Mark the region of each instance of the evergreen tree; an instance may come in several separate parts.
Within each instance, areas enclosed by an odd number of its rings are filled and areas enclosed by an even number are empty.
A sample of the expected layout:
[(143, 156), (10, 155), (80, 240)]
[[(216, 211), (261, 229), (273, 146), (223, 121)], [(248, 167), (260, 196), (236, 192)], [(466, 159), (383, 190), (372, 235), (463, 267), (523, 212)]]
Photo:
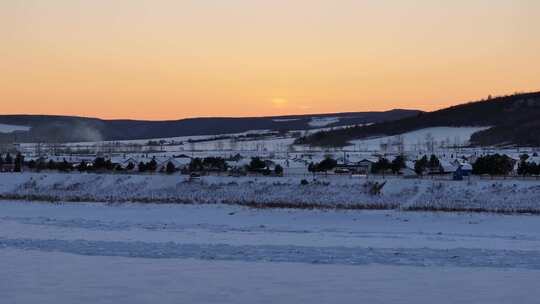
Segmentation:
[(28, 168), (31, 169), (35, 169), (37, 165), (36, 161), (34, 160), (30, 160), (28, 163)]
[(440, 170), (441, 167), (440, 162), (436, 155), (432, 154), (430, 157), (428, 164), (428, 168), (433, 172), (441, 171)]
[[(473, 165), (473, 173), (476, 174), (503, 175), (506, 175), (513, 170), (514, 162), (511, 158), (506, 155), (495, 154), (491, 155), (486, 155), (478, 158)], [(528, 169), (520, 169), (524, 172), (528, 172), (532, 167)]]
[(278, 164), (279, 165), (276, 165), (274, 169), (274, 173), (279, 176), (281, 176), (283, 173), (283, 168), (282, 166)]
[(308, 172), (315, 173), (316, 171), (316, 167), (314, 163), (312, 162), (310, 162), (308, 166)]
[(384, 173), (391, 168), (391, 165), (387, 158), (381, 157), (378, 161), (373, 164), (371, 169), (372, 173), (376, 174), (380, 173)]
[(166, 173), (168, 174), (172, 174), (176, 171), (176, 167), (174, 165), (171, 161), (169, 161), (166, 166)]
[(57, 167), (55, 162), (52, 158), (47, 164), (47, 169), (49, 170), (53, 170), (57, 169)]
[(222, 172), (227, 170), (227, 164), (224, 158), (218, 157), (208, 157), (203, 159), (202, 164), (203, 168), (206, 170), (214, 171), (218, 171)]
[(428, 165), (428, 159), (426, 155), (424, 155), (424, 156), (415, 162), (414, 170), (418, 175), (422, 175), (425, 171)]
[(249, 166), (248, 164), (248, 169), (249, 171), (256, 172), (261, 171), (267, 167), (265, 162), (258, 157), (253, 157), (251, 160)]
[(98, 157), (94, 160), (93, 165), (93, 169), (95, 170), (99, 170), (106, 169), (106, 160), (102, 157)]
[(22, 172), (23, 162), (24, 164), (24, 158), (21, 153), (17, 153), (15, 160), (14, 167), (14, 172)]
[(391, 169), (394, 174), (398, 174), (401, 170), (403, 168), (405, 168), (405, 158), (403, 155), (399, 155), (395, 157), (391, 164)]
[(69, 172), (72, 168), (71, 164), (67, 162), (65, 158), (64, 158), (62, 162), (58, 163), (57, 166), (58, 170), (64, 172)]
[(152, 158), (152, 160), (151, 161), (147, 163), (146, 167), (147, 171), (154, 172), (156, 171), (157, 167), (157, 163), (155, 159), (156, 158)]
[(337, 166), (337, 161), (334, 159), (330, 157), (327, 157), (317, 165), (317, 171), (324, 172), (326, 172), (333, 169)]
[(104, 166), (106, 170), (112, 171), (114, 169), (114, 165), (111, 160), (112, 159), (107, 159), (105, 162)]
[(41, 160), (38, 160), (36, 167), (36, 171), (38, 172), (42, 172), (41, 171), (46, 169), (47, 168), (47, 164), (43, 159), (39, 159)]
[(190, 163), (188, 167), (190, 172), (203, 171), (203, 164), (202, 159), (198, 158), (193, 158)]
[(79, 171), (82, 172), (87, 171), (87, 163), (83, 160), (82, 160), (79, 165), (78, 168)]
[(526, 159), (528, 158), (521, 158), (521, 160), (518, 165), (517, 173), (524, 176), (529, 175), (540, 175), (540, 164), (537, 164), (533, 162), (527, 162)]
[(10, 165), (8, 164), (13, 164), (13, 159), (11, 155), (9, 154), (11, 153), (7, 153), (7, 154), (4, 160), (4, 163)]
[(143, 171), (144, 173), (147, 169), (147, 165), (143, 162), (141, 161), (138, 166), (138, 171), (142, 173)]

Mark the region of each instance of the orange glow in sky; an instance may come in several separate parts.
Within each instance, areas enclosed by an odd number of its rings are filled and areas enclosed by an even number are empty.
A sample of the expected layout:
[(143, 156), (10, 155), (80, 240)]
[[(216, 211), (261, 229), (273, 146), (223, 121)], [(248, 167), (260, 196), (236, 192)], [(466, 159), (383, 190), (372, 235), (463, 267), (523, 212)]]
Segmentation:
[(53, 114), (158, 120), (200, 116), (242, 116), (380, 110), (400, 108), (438, 109), (452, 104), (520, 91), (540, 90), (540, 1), (534, 0), (419, 0), (413, 1), (385, 0), (282, 0), (264, 1), (242, 0), (40, 0), (24, 1), (0, 1), (0, 114)]

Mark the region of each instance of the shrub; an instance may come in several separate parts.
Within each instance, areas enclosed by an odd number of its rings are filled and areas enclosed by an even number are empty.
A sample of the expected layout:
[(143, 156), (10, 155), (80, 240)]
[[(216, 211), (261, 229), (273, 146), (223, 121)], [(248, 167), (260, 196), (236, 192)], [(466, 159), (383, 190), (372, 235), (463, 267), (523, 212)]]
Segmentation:
[(248, 171), (257, 172), (262, 170), (266, 168), (267, 166), (265, 162), (258, 157), (253, 157), (251, 160), (249, 165), (248, 166)]
[(278, 164), (278, 165), (275, 166), (274, 171), (276, 175), (282, 175), (283, 173), (283, 168), (282, 166)]

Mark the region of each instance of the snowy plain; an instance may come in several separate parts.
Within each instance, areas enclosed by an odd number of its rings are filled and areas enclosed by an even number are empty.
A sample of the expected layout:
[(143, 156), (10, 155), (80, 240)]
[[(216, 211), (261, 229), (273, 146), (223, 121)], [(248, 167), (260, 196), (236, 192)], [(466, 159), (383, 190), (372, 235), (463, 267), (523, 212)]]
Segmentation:
[(540, 292), (536, 286), (540, 277), (540, 222), (537, 216), (459, 213), (439, 213), (388, 211), (333, 211), (278, 209), (253, 209), (237, 206), (213, 205), (69, 203), (48, 203), (0, 201), (0, 296), (7, 303), (314, 303), (538, 303)]

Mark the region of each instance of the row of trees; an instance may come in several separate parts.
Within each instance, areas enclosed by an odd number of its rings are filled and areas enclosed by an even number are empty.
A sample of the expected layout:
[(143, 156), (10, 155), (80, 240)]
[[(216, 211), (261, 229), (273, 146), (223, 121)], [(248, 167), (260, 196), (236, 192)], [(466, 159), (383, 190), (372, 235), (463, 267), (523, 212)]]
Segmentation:
[[(188, 172), (223, 172), (228, 171), (229, 167), (225, 159), (220, 157), (209, 157), (205, 158), (193, 158), (190, 163), (188, 167)], [(259, 173), (266, 175), (270, 175), (272, 172), (267, 162), (258, 157), (253, 157), (248, 165), (247, 165), (239, 170), (246, 172)], [(273, 173), (277, 175), (283, 175), (283, 167), (278, 164), (274, 166)]]
[[(405, 163), (406, 159), (404, 155), (398, 155), (391, 161), (383, 157), (373, 164), (371, 168), (371, 173), (375, 174), (379, 174), (383, 173), (390, 172), (397, 174), (404, 168), (406, 167)], [(313, 163), (313, 162), (308, 165), (308, 171), (313, 173), (318, 172), (326, 172), (332, 170), (337, 167), (337, 161), (331, 157), (327, 157), (319, 163)], [(438, 158), (434, 155), (432, 155), (429, 161), (426, 156), (425, 156), (417, 162), (418, 166), (417, 174), (422, 174), (428, 168), (439, 168), (440, 164)]]
[[(71, 164), (64, 159), (61, 161), (47, 160), (30, 160), (27, 164), (28, 168), (38, 171), (49, 170), (56, 170), (64, 172), (69, 172), (75, 170), (82, 172), (126, 171), (131, 171), (136, 170), (141, 173), (148, 172), (155, 172), (158, 168), (158, 164), (154, 158), (147, 162), (141, 162), (137, 164), (132, 163), (128, 163), (125, 168), (118, 164), (113, 164), (110, 159), (106, 159), (102, 157), (97, 157), (91, 162), (82, 161), (76, 165)], [(208, 157), (206, 158), (193, 158), (187, 167), (185, 173), (192, 172), (226, 172), (229, 168), (225, 159), (220, 157)], [(278, 164), (274, 166), (274, 171), (270, 170), (268, 163), (257, 157), (253, 157), (248, 165), (241, 169), (245, 172), (251, 172), (264, 174), (268, 175), (272, 173), (278, 175), (282, 175), (284, 170), (282, 166)], [(179, 170), (170, 160), (160, 171), (171, 174)], [(10, 164), (16, 162), (22, 166), (22, 156), (18, 155), (14, 161), (11, 156), (7, 157)], [(1, 158), (0, 165), (5, 163), (5, 158)]]
[(473, 165), (473, 174), (481, 175), (485, 174), (492, 175), (508, 175), (513, 170), (515, 162), (513, 159), (506, 155), (496, 154), (480, 156)]
[(73, 170), (73, 166), (64, 159), (64, 160), (60, 162), (56, 162), (53, 160), (49, 160), (48, 162), (42, 161), (37, 161), (33, 160), (29, 161), (27, 165), (29, 169), (31, 169), (35, 170), (39, 172), (45, 170), (56, 170), (64, 172), (68, 172), (72, 170)]
[[(256, 173), (261, 173), (264, 175), (269, 175), (273, 172), (270, 169), (270, 168), (266, 162), (260, 158), (258, 157), (252, 157), (250, 163), (246, 166), (246, 170), (249, 172)], [(283, 173), (283, 168), (281, 165), (277, 164), (274, 167), (274, 174), (277, 175), (282, 175)]]
[(7, 164), (13, 164), (14, 159), (9, 152), (8, 152), (4, 158), (0, 153), (0, 165)]
[(228, 166), (224, 158), (218, 157), (207, 157), (205, 158), (193, 158), (190, 163), (188, 167), (190, 172), (199, 171), (197, 172), (203, 171), (222, 172), (227, 171)]
[(337, 161), (334, 159), (330, 157), (325, 157), (325, 159), (318, 163), (313, 163), (313, 162), (308, 165), (308, 171), (312, 173), (319, 172), (325, 172), (329, 171), (333, 169), (337, 166)]
[[(473, 174), (482, 175), (482, 174), (497, 175), (507, 175), (512, 172), (514, 165), (514, 160), (507, 155), (493, 154), (479, 157), (473, 165)], [(429, 158), (425, 155), (421, 158), (415, 161), (414, 170), (419, 175), (425, 174), (427, 172), (435, 173), (436, 172), (442, 172), (442, 169), (440, 161), (436, 155), (432, 154)], [(392, 173), (397, 174), (401, 169), (405, 167), (405, 159), (403, 156), (397, 155), (391, 163), (387, 159), (382, 158), (372, 166), (372, 173), (378, 173), (392, 171)], [(521, 174), (540, 174), (540, 164), (521, 162)]]
[(425, 155), (421, 158), (416, 161), (414, 166), (414, 170), (418, 175), (422, 175), (426, 172), (439, 172), (441, 168), (441, 166), (440, 161), (436, 155), (432, 154), (428, 159), (427, 155)]
[(401, 169), (405, 168), (405, 164), (406, 158), (402, 155), (398, 155), (391, 161), (390, 161), (386, 158), (383, 157), (373, 164), (371, 168), (371, 172), (375, 174), (386, 173), (386, 172), (390, 171), (394, 174), (398, 174), (401, 170)]
[[(110, 159), (106, 159), (102, 157), (98, 157), (88, 163), (84, 161), (74, 166), (65, 160), (57, 162), (53, 160), (46, 161), (32, 160), (26, 163), (29, 168), (39, 171), (46, 170), (57, 170), (65, 172), (76, 170), (83, 172), (88, 171), (98, 172), (103, 171), (131, 171), (136, 169), (140, 172), (155, 172), (158, 168), (158, 164), (154, 158), (147, 162), (141, 162), (137, 165), (130, 162), (125, 168), (117, 164), (113, 164)], [(472, 166), (472, 173), (478, 175), (509, 175), (513, 170), (516, 161), (504, 154), (492, 154), (479, 157)], [(226, 159), (219, 157), (209, 157), (205, 158), (193, 158), (187, 168), (187, 172), (226, 172), (229, 168)], [(391, 161), (383, 157), (372, 165), (371, 172), (375, 174), (388, 173), (399, 174), (405, 166), (406, 158), (402, 155), (398, 155)], [(273, 173), (277, 175), (283, 175), (283, 166), (275, 165), (273, 170), (270, 169), (270, 163), (258, 157), (253, 157), (247, 166), (236, 169), (245, 172), (251, 172), (269, 175)], [(433, 154), (429, 156), (425, 155), (414, 162), (414, 171), (419, 175), (437, 172), (441, 172), (441, 161)], [(8, 170), (18, 172), (22, 171), (24, 158), (19, 152), (14, 158), (11, 154), (0, 155), (0, 169), (7, 170), (5, 165), (9, 165)], [(518, 175), (540, 175), (540, 164), (529, 161), (529, 155), (521, 155), (517, 171)], [(338, 165), (337, 161), (331, 157), (325, 157), (320, 163), (310, 163), (308, 167), (309, 172), (325, 172), (335, 169)], [(172, 174), (178, 170), (170, 160), (160, 171)]]
[(527, 175), (540, 175), (540, 165), (535, 162), (529, 162), (529, 155), (525, 154), (524, 154), (520, 156), (520, 161), (518, 165), (517, 172), (520, 175), (526, 176)]
[[(38, 171), (47, 170), (57, 170), (63, 172), (69, 172), (76, 169), (80, 172), (93, 172), (116, 171), (131, 171), (135, 169), (135, 165), (133, 163), (129, 163), (125, 168), (118, 164), (113, 164), (110, 159), (106, 159), (102, 157), (97, 157), (91, 162), (81, 161), (78, 165), (74, 165), (68, 162), (64, 159), (61, 161), (48, 160), (50, 161), (37, 160), (39, 161), (32, 160), (27, 163), (28, 168)], [(157, 162), (153, 159), (148, 162), (140, 162), (137, 168), (139, 172), (154, 172), (157, 168)], [(167, 173), (173, 173), (176, 169), (173, 164), (169, 162), (172, 168), (167, 163)]]

